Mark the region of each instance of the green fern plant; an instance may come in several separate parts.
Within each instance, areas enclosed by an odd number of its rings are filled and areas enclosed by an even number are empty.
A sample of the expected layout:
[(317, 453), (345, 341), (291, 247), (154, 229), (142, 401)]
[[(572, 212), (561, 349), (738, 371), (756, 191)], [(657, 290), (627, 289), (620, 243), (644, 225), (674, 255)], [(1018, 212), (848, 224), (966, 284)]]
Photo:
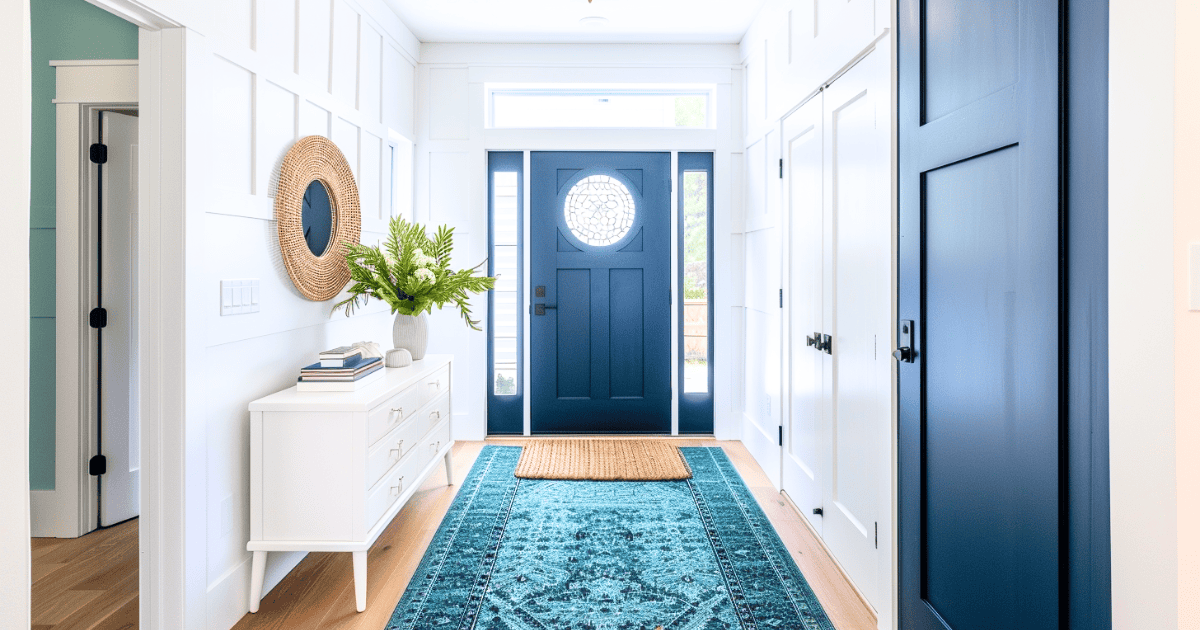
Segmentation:
[(343, 310), (347, 316), (374, 297), (390, 305), (393, 314), (418, 315), (454, 302), (470, 329), (480, 330), (479, 321), (471, 319), (469, 295), (494, 289), (495, 278), (475, 275), (487, 260), (473, 268), (455, 271), (450, 268), (450, 259), (453, 248), (453, 228), (443, 225), (437, 228), (436, 234), (431, 239), (423, 226), (397, 217), (390, 220), (388, 237), (382, 247), (348, 243), (346, 257), (351, 273), (350, 297), (334, 305), (333, 311)]

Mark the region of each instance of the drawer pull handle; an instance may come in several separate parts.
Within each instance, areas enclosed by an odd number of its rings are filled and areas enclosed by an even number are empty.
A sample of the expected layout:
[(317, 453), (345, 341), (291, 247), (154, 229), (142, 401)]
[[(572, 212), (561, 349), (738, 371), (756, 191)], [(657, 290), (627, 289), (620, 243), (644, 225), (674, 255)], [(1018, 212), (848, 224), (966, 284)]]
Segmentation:
[(440, 419), (440, 410), (435, 410), (430, 413), (430, 418), (439, 419)]
[(427, 384), (432, 385), (436, 388), (440, 390), (440, 378), (439, 380), (430, 382)]
[(401, 416), (403, 416), (403, 409), (402, 407), (400, 408), (392, 408), (391, 411), (392, 413), (397, 414)]
[(391, 491), (396, 494), (398, 494), (402, 491), (403, 485), (404, 476), (402, 476), (398, 479), (397, 484), (391, 487)]
[(430, 445), (431, 447), (435, 452), (440, 450), (440, 446), (441, 442), (439, 440), (436, 444), (432, 443)]
[(389, 452), (397, 452), (397, 459), (403, 452), (403, 446), (404, 440), (400, 440), (397, 444), (395, 448), (391, 448)]

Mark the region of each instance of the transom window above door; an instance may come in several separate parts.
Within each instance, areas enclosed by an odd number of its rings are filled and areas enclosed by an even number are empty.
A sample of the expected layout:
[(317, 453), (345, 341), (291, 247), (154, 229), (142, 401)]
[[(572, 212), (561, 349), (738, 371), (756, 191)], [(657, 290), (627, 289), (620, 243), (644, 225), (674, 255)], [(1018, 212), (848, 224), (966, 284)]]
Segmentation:
[(713, 97), (716, 85), (694, 84), (488, 84), (485, 88), (486, 125), (490, 128), (575, 128), (584, 129), (607, 128), (677, 128), (714, 129)]

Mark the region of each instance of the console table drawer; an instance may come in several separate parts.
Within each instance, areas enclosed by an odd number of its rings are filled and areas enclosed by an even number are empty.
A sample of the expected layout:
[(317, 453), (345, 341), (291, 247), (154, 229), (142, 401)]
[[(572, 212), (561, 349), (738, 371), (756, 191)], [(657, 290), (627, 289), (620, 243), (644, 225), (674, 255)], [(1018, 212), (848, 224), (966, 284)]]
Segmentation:
[(421, 390), (421, 400), (422, 404), (430, 401), (436, 398), (440, 395), (450, 390), (450, 367), (446, 366), (434, 372), (423, 380), (418, 386)]
[(424, 407), (407, 415), (407, 419), (384, 438), (374, 445), (368, 457), (366, 484), (368, 488), (373, 487), (391, 467), (401, 460), (414, 448), (421, 445), (420, 439), (431, 429), (449, 416), (449, 399), (448, 395)]
[[(406, 490), (410, 488), (410, 484), (417, 482), (416, 476), (440, 453), (440, 447), (449, 443), (450, 428), (448, 422), (443, 422), (439, 427), (425, 436), (403, 461), (393, 468), (370, 494), (367, 501), (367, 519), (368, 527), (373, 527)], [(437, 450), (432, 446), (438, 445)]]
[(420, 383), (412, 385), (393, 397), (383, 404), (376, 407), (369, 412), (368, 419), (368, 444), (374, 444), (409, 417), (427, 401), (423, 399), (426, 378)]

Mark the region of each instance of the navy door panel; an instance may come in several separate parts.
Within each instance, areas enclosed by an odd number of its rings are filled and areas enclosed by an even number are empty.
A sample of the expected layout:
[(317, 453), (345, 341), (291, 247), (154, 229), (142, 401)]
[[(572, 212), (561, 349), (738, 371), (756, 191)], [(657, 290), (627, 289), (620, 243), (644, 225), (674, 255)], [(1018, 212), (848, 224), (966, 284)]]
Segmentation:
[(1037, 0), (901, 0), (899, 5), (900, 139), (900, 319), (914, 322), (916, 359), (900, 363), (899, 542), (899, 611), (902, 630), (1048, 630), (1063, 627), (1065, 501), (1063, 480), (1065, 355), (1063, 350), (1062, 245), (1060, 95), (1060, 3)]
[(535, 433), (670, 433), (671, 423), (670, 354), (670, 153), (557, 153), (535, 152), (531, 154), (531, 280), (533, 309), (531, 319), (531, 430)]

